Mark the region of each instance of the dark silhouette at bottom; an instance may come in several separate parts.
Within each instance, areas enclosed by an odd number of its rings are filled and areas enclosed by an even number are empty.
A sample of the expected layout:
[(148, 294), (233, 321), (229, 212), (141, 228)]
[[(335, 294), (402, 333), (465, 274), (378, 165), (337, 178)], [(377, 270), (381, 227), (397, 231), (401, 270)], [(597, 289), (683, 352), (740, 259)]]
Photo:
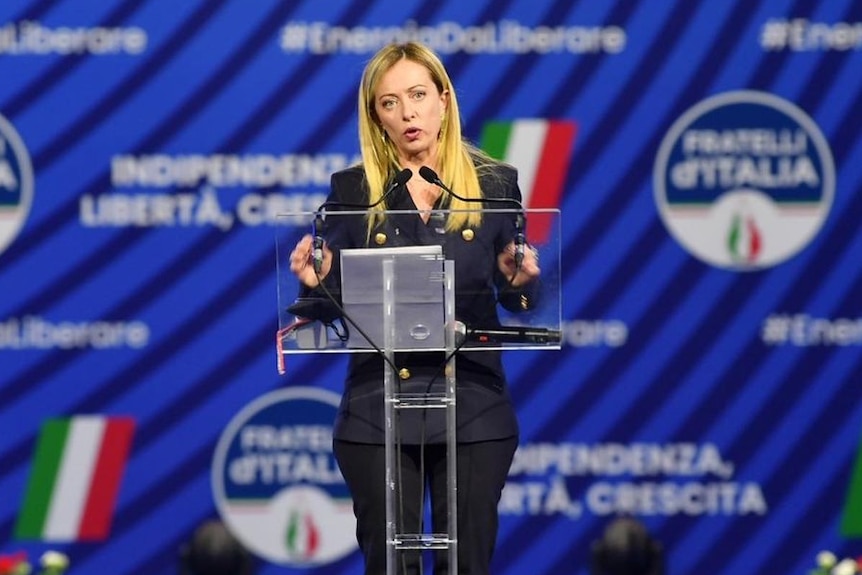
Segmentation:
[(645, 526), (634, 518), (617, 518), (608, 525), (601, 539), (593, 543), (592, 552), (591, 575), (664, 575), (664, 554), (662, 545), (652, 538)]
[(255, 564), (252, 556), (227, 528), (224, 524), (216, 520), (208, 520), (200, 525), (195, 531), (190, 541), (180, 548), (180, 575), (253, 575), (255, 571)]

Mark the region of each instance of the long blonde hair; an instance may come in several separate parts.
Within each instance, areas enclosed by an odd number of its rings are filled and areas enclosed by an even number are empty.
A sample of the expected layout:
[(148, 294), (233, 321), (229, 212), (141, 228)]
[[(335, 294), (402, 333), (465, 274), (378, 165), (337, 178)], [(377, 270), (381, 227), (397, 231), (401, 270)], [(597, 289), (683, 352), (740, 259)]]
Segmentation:
[[(387, 181), (400, 170), (395, 147), (386, 136), (375, 110), (375, 92), (383, 75), (403, 58), (424, 66), (428, 71), (439, 93), (449, 92), (448, 104), (445, 109), (439, 137), (438, 175), (445, 184), (464, 198), (481, 199), (483, 195), (477, 172), (495, 161), (463, 138), (457, 98), (450, 78), (440, 59), (431, 49), (417, 42), (387, 45), (374, 55), (364, 68), (358, 95), (359, 139), (370, 203), (380, 200)], [(451, 196), (447, 206), (452, 210), (447, 220), (446, 229), (450, 231), (470, 226), (478, 226), (481, 222), (481, 212), (476, 202), (466, 202)], [(384, 202), (373, 208), (369, 216), (369, 233), (382, 218), (387, 207)]]

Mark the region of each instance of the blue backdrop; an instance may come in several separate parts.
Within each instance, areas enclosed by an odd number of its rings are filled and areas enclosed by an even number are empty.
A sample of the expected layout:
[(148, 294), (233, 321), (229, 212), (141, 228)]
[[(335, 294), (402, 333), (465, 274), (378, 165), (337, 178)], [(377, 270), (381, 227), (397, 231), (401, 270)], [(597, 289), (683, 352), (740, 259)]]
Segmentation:
[[(465, 134), (478, 143), (492, 122), (510, 126), (508, 159), (526, 172), (563, 153), (562, 170), (535, 189), (521, 182), (534, 207), (559, 207), (562, 215), (563, 349), (509, 352), (506, 360), (522, 428), (521, 447), (501, 504), (502, 522), (494, 568), (499, 575), (586, 573), (591, 543), (617, 513), (635, 514), (667, 549), (669, 574), (807, 573), (820, 549), (862, 555), (862, 472), (853, 480), (862, 441), (862, 41), (862, 3), (853, 0), (431, 1), (295, 0), (7, 0), (0, 4), (0, 535), (0, 554), (60, 549), (70, 554), (73, 573), (172, 573), (178, 548), (200, 522), (219, 514), (210, 473), (218, 440), (243, 406), (280, 387), (307, 387), (340, 392), (343, 357), (291, 356), (285, 376), (276, 371), (276, 212), (314, 208), (326, 192), (330, 173), (357, 159), (355, 91), (363, 65), (382, 41), (418, 37), (439, 50), (457, 88)], [(76, 455), (56, 483), (47, 480), (52, 452), (44, 423), (56, 419), (73, 422), (135, 422), (129, 438), (108, 428), (116, 449), (104, 475), (81, 471), (90, 451), (107, 449), (91, 426), (54, 452)], [(97, 490), (102, 531), (88, 538), (84, 529), (54, 532), (34, 518), (61, 482)], [(358, 551), (323, 559), (314, 556), (319, 541), (306, 532), (304, 561), (279, 563), (263, 556), (261, 573), (361, 574)], [(736, 111), (733, 93), (750, 104)]]

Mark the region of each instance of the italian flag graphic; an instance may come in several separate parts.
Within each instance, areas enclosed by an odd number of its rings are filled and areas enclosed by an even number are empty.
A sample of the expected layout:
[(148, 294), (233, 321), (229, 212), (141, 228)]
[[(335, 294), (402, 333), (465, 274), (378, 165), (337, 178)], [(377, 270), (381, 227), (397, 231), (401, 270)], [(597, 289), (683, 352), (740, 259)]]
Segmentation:
[(72, 418), (47, 420), (42, 426), (23, 506), (15, 530), (16, 539), (40, 539), (44, 541), (102, 541), (109, 535), (115, 503), (134, 430), (134, 420), (124, 417), (78, 416)]
[(311, 514), (304, 511), (294, 510), (290, 514), (285, 538), (289, 555), (306, 560), (311, 559), (315, 554), (320, 546), (320, 532)]
[[(520, 186), (525, 207), (529, 209), (559, 207), (578, 126), (575, 122), (539, 119), (524, 119), (511, 122), (492, 122), (485, 125), (481, 138), (480, 145), (489, 155), (512, 165), (518, 169)], [(549, 222), (546, 218), (533, 217), (527, 228), (528, 239), (538, 243), (545, 241), (549, 232)]]
[(840, 530), (842, 536), (848, 538), (862, 538), (862, 445), (860, 445), (855, 464), (843, 513)]
[(736, 213), (732, 219), (727, 235), (727, 244), (728, 250), (732, 259), (737, 262), (741, 262), (752, 263), (756, 261), (762, 249), (762, 236), (760, 231), (753, 218), (749, 216), (744, 217)]

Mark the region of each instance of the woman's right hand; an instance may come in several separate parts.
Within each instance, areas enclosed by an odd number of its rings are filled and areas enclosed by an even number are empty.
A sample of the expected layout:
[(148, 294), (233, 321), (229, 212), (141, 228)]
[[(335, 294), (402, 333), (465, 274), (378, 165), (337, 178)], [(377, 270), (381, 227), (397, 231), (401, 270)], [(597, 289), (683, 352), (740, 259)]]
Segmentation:
[(314, 265), (314, 241), (312, 235), (307, 234), (299, 241), (289, 256), (290, 269), (304, 285), (310, 288), (314, 288), (318, 286), (321, 280), (326, 277), (331, 269), (333, 255), (331, 250), (327, 247), (325, 243), (322, 247), (322, 264), (319, 274), (315, 272)]

